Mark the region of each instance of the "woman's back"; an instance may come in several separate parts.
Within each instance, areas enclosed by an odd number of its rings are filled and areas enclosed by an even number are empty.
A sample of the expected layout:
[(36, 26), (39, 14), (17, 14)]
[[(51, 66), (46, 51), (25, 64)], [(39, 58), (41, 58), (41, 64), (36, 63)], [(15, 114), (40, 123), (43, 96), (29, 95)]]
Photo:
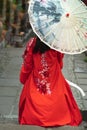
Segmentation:
[(20, 80), (24, 85), (20, 98), (19, 107), (19, 123), (21, 124), (34, 125), (43, 126), (45, 127), (52, 126), (71, 125), (76, 126), (80, 124), (82, 120), (82, 118), (80, 112), (76, 103), (73, 97), (72, 93), (68, 84), (65, 80), (62, 74), (61, 69), (63, 65), (62, 58), (63, 58), (63, 54), (60, 53), (53, 50), (49, 49), (47, 51), (40, 53), (39, 51), (35, 53), (34, 54), (33, 49), (36, 43), (36, 39), (34, 37), (29, 43), (23, 57), (24, 57), (24, 62), (22, 65), (21, 71), (20, 74)]
[[(55, 83), (61, 70), (60, 67), (61, 69), (61, 65), (59, 61), (58, 62), (58, 58), (60, 61), (60, 58), (57, 52), (52, 50), (50, 50), (46, 51), (47, 52), (41, 54), (39, 53), (33, 55), (34, 65), (33, 69), (32, 72), (33, 70), (33, 75), (36, 82), (37, 86), (40, 90), (40, 92), (43, 87), (40, 88), (40, 86), (44, 84), (44, 92), (42, 93), (46, 93), (46, 89), (47, 91), (47, 93), (51, 93), (51, 90), (50, 89), (54, 89), (55, 85)], [(48, 88), (47, 90), (47, 85), (50, 84), (49, 86), (49, 90)], [(62, 62), (62, 59), (61, 60)]]

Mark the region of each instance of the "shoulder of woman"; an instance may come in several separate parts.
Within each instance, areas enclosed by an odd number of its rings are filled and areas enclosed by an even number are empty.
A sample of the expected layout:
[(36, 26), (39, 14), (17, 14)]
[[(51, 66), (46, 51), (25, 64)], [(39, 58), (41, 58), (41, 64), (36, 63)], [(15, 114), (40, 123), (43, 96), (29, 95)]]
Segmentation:
[(30, 39), (27, 44), (23, 54), (22, 57), (23, 58), (26, 56), (30, 49), (31, 48), (33, 48), (36, 42), (36, 37), (34, 37)]
[(36, 37), (34, 37), (30, 39), (27, 44), (26, 47), (28, 49), (33, 46), (35, 45), (36, 41)]

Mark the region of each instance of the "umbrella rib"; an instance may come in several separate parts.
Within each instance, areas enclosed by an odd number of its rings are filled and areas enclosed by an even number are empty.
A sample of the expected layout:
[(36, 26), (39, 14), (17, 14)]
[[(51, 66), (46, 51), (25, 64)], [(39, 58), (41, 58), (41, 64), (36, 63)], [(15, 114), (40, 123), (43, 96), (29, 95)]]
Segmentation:
[[(75, 34), (74, 29), (71, 29), (70, 35), (71, 34), (71, 39), (73, 40), (73, 46), (76, 46), (73, 48), (78, 48), (76, 44), (75, 43), (75, 39), (72, 39), (73, 38), (75, 38), (75, 36), (74, 32)], [(73, 32), (73, 33), (72, 34), (72, 32)], [(71, 41), (70, 40), (70, 42), (71, 42)], [(72, 51), (73, 51), (73, 50), (72, 49)]]
[(84, 30), (86, 33), (87, 29), (87, 26), (85, 29), (84, 25), (82, 29), (81, 27), (77, 25), (76, 31), (77, 29), (79, 33), (79, 29), (80, 31), (84, 36)]
[(74, 9), (73, 9), (71, 13), (75, 12), (77, 9), (82, 8), (80, 7), (84, 5), (80, 4), (79, 6)]
[[(78, 45), (74, 44), (75, 45), (77, 49), (74, 50), (77, 51), (79, 50), (79, 43), (81, 46), (81, 40), (80, 39), (75, 37), (75, 32), (73, 33), (74, 35), (75, 40), (74, 38), (76, 44), (77, 43), (77, 44)], [(77, 39), (78, 39), (78, 40), (77, 41)]]
[[(39, 27), (41, 28), (37, 27), (38, 29), (36, 30), (38, 30), (42, 29), (46, 27), (45, 23), (42, 23), (44, 24)], [(50, 20), (49, 21), (50, 23)]]
[(60, 35), (59, 36), (59, 42), (61, 45), (60, 44), (61, 48), (61, 52), (63, 50), (65, 50), (64, 45), (65, 40), (63, 43), (64, 38), (66, 33), (65, 33), (63, 25), (62, 24), (60, 29), (60, 27), (59, 25), (60, 30), (59, 31)]
[[(65, 41), (67, 44), (67, 51), (69, 51), (70, 45), (68, 43), (69, 34), (68, 36), (69, 30), (67, 29), (65, 34), (66, 36), (66, 41)], [(66, 51), (66, 47), (65, 45), (65, 49)]]
[[(57, 37), (57, 35), (56, 34), (58, 34), (59, 31), (60, 36), (58, 35), (58, 38), (60, 38), (62, 34), (62, 29), (64, 28), (61, 26), (61, 23), (60, 26), (58, 26), (58, 24), (57, 24), (56, 28), (57, 28), (57, 25), (60, 30), (58, 30), (56, 29), (56, 31), (55, 31), (55, 35)], [(54, 38), (54, 39), (51, 45), (53, 47), (54, 44), (55, 44), (55, 40), (57, 42), (60, 41), (57, 38)], [(60, 26), (61, 26), (61, 27)], [(60, 27), (60, 28), (59, 27)]]
[(87, 11), (82, 11), (84, 12), (80, 12), (76, 13), (78, 12), (72, 13), (74, 15), (80, 14), (87, 13)]
[(84, 32), (85, 33), (83, 29), (81, 27), (80, 31), (83, 35), (85, 38), (84, 34), (85, 36)]
[[(76, 40), (78, 44), (78, 47), (79, 47), (79, 44), (83, 47), (83, 44), (82, 44), (83, 42), (81, 41), (81, 38), (78, 36), (78, 41), (77, 41), (77, 38)], [(74, 29), (75, 30), (75, 29)], [(74, 32), (75, 32), (75, 31)]]
[(84, 28), (87, 28), (86, 24), (87, 25), (87, 20), (86, 21), (80, 21), (77, 19), (78, 23), (77, 25), (79, 24), (79, 22), (81, 22), (82, 24), (85, 24), (85, 27), (84, 27), (84, 25), (82, 25), (80, 24), (81, 26), (83, 26)]
[(83, 23), (86, 25), (87, 25), (87, 19), (84, 19), (84, 20), (80, 18), (81, 19), (77, 18), (78, 25), (80, 22), (80, 24)]
[[(71, 36), (70, 38), (71, 33), (69, 29), (67, 36), (68, 38), (67, 37), (67, 42), (69, 46), (70, 49), (70, 45), (69, 42), (71, 42)], [(73, 48), (73, 47), (72, 46), (72, 48)]]
[(81, 18), (87, 19), (87, 17), (79, 16), (75, 16), (78, 18), (83, 19)]
[[(55, 42), (55, 39), (54, 39), (51, 45), (53, 46)], [(58, 36), (56, 34), (58, 34), (57, 30), (56, 30), (55, 35)], [(60, 29), (59, 33), (60, 32), (61, 35), (62, 30)]]
[[(45, 19), (41, 22), (44, 24), (46, 23), (43, 22), (48, 20), (47, 19)], [(36, 24), (39, 19), (33, 21), (35, 22)], [(49, 19), (49, 23), (51, 20), (53, 19)]]
[(81, 28), (81, 27), (77, 25), (76, 31), (77, 29), (79, 33), (79, 29), (81, 33), (81, 30), (84, 29), (85, 29), (85, 33), (87, 30), (87, 26), (86, 29), (83, 25), (83, 28)]
[[(72, 32), (74, 32), (70, 34), (72, 34), (72, 38), (74, 38), (73, 41), (74, 45), (72, 46), (76, 46), (73, 48), (76, 48), (74, 51), (80, 50), (78, 49), (79, 47), (79, 43), (81, 42), (79, 38), (78, 37), (76, 38), (77, 34), (76, 33), (76, 29), (74, 28), (72, 28)], [(78, 38), (78, 41), (77, 39)], [(75, 44), (76, 43), (78, 44)]]
[[(52, 25), (49, 32), (46, 34), (44, 38), (46, 38), (52, 31), (53, 30), (57, 27), (53, 25)], [(53, 28), (53, 26), (54, 26), (54, 27)]]
[(83, 26), (83, 29), (86, 29), (86, 33), (87, 31), (87, 26)]
[(86, 25), (87, 25), (87, 21), (80, 21), (83, 23)]
[[(48, 19), (46, 18), (43, 19), (44, 21)], [(52, 20), (52, 18), (49, 18), (49, 20)], [(40, 17), (39, 18), (40, 20)], [(43, 21), (42, 20), (42, 22), (43, 22)]]
[(35, 30), (39, 31), (38, 30), (46, 28), (45, 24), (44, 26), (43, 24), (42, 27), (41, 25), (39, 29), (39, 27)]

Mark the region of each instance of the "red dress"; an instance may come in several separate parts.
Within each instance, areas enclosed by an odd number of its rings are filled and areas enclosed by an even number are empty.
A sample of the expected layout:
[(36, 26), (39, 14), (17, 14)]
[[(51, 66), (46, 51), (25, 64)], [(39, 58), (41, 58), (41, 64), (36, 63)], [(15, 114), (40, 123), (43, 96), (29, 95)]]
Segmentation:
[(20, 75), (20, 82), (24, 84), (24, 86), (20, 96), (19, 107), (19, 122), (20, 124), (33, 125), (48, 127), (49, 126), (57, 126), (68, 125), (77, 126), (81, 123), (82, 119), (82, 117), (78, 107), (75, 101), (70, 88), (69, 84), (66, 82), (64, 77), (61, 71), (63, 64), (62, 62), (63, 54), (54, 50), (52, 50), (52, 49), (42, 54), (38, 53), (34, 54), (32, 52), (34, 46), (36, 42), (36, 38), (32, 38), (29, 42), (27, 46), (23, 58), (24, 56), (24, 61), (21, 68)]

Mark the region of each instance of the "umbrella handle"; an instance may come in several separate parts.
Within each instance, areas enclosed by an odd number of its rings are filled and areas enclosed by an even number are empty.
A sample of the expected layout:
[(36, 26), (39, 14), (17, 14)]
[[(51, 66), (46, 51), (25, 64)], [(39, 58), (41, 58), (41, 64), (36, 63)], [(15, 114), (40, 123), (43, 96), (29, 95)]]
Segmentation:
[(81, 88), (76, 84), (66, 79), (67, 83), (73, 87), (74, 87), (79, 90), (83, 97), (86, 95), (83, 90), (82, 88)]

